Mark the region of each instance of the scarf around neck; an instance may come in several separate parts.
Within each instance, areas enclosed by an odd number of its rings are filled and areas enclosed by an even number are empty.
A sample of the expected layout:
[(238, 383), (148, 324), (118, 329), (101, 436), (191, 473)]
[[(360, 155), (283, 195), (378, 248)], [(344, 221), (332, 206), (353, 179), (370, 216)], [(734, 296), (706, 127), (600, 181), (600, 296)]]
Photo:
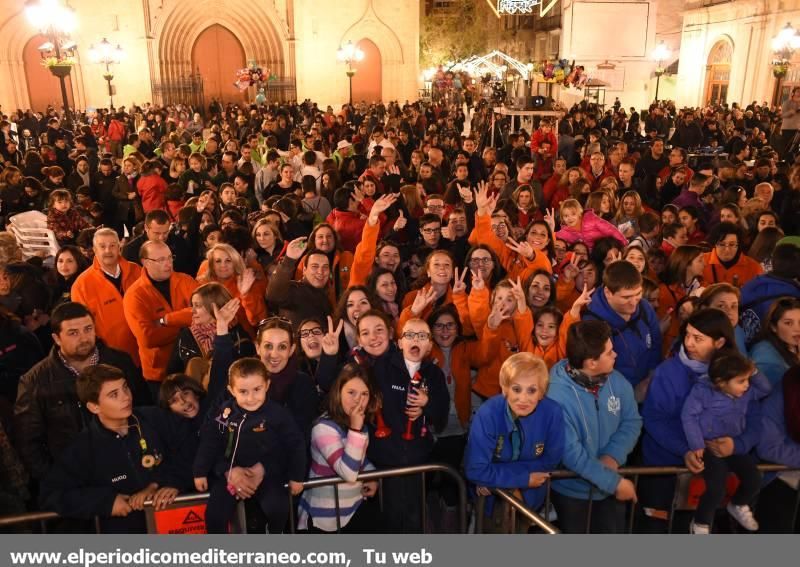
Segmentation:
[(685, 348), (682, 344), (678, 353), (679, 359), (683, 365), (690, 369), (693, 372), (701, 379), (707, 377), (709, 364), (691, 359), (685, 351)]

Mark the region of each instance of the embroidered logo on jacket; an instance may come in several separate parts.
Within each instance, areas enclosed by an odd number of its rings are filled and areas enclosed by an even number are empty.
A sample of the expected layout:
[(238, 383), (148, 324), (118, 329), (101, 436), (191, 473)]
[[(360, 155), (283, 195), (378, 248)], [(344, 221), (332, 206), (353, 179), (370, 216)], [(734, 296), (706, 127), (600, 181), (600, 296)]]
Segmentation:
[(621, 403), (620, 399), (613, 395), (608, 398), (607, 407), (608, 411), (614, 415), (618, 416), (621, 409)]
[(535, 457), (540, 457), (543, 453), (545, 448), (545, 444), (542, 442), (540, 443), (536, 443), (534, 448), (535, 450)]

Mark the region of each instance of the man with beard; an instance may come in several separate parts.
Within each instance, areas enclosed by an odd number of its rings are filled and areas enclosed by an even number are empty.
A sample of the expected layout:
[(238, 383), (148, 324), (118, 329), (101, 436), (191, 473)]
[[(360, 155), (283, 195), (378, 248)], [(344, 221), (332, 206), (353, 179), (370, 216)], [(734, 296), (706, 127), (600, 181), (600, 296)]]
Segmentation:
[(75, 381), (82, 370), (101, 363), (114, 366), (122, 370), (129, 381), (135, 405), (151, 404), (151, 397), (140, 372), (126, 353), (109, 348), (96, 338), (94, 319), (88, 309), (80, 303), (68, 302), (54, 309), (50, 319), (55, 344), (47, 357), (22, 376), (14, 411), (15, 444), (26, 467), (34, 479), (42, 480), (55, 459), (83, 428), (87, 417), (78, 400)]

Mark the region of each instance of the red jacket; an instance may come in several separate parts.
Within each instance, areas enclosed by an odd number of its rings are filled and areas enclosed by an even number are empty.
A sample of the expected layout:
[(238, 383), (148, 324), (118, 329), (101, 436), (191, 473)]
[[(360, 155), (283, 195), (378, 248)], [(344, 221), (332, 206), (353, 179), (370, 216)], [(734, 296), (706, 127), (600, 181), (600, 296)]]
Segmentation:
[(136, 189), (141, 197), (143, 210), (145, 214), (153, 210), (166, 210), (166, 201), (165, 196), (167, 189), (167, 182), (159, 175), (154, 173), (149, 175), (144, 175), (140, 177), (136, 185)]
[(532, 154), (534, 158), (539, 157), (538, 151), (540, 148), (542, 142), (546, 140), (551, 143), (551, 153), (553, 157), (558, 156), (558, 140), (556, 134), (551, 130), (546, 136), (539, 128), (532, 134), (530, 146)]
[(325, 220), (335, 229), (338, 234), (342, 249), (349, 252), (354, 252), (356, 247), (360, 240), (366, 219), (363, 215), (357, 212), (343, 211), (334, 209)]

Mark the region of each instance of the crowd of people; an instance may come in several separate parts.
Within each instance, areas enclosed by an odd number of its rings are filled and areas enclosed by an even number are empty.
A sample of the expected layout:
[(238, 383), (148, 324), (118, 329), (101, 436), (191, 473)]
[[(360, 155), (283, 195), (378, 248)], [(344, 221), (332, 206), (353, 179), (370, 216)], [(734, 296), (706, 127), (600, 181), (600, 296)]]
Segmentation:
[[(0, 228), (40, 215), (60, 245), (54, 257), (28, 253), (10, 232), (0, 232), (0, 496), (4, 515), (39, 509), (59, 513), (58, 530), (82, 530), (96, 516), (105, 532), (144, 532), (144, 503), (163, 509), (181, 493), (210, 492), (205, 518), (208, 532), (228, 532), (238, 503), (244, 500), (250, 525), (276, 534), (286, 530), (291, 505), (300, 531), (406, 533), (455, 530), (458, 490), (453, 481), (431, 474), (425, 526), (420, 476), (391, 477), (378, 484), (357, 480), (360, 472), (434, 463), (447, 463), (466, 477), (472, 498), (506, 488), (569, 533), (625, 531), (634, 507), (637, 529), (665, 529), (675, 490), (675, 476), (642, 476), (636, 484), (618, 472), (623, 465), (684, 466), (706, 483), (683, 529), (706, 535), (726, 512), (745, 531), (794, 531), (795, 476), (761, 477), (760, 462), (800, 467), (800, 171), (768, 113), (758, 105), (680, 110), (663, 103), (629, 115), (584, 104), (571, 108), (557, 124), (544, 119), (531, 132), (499, 130), (494, 148), (480, 129), (487, 104), (467, 109), (436, 102), (345, 105), (339, 113), (307, 102), (244, 107), (218, 104), (208, 110), (150, 105), (73, 117), (19, 111), (0, 120)], [(303, 490), (305, 480), (338, 475), (345, 484)], [(709, 145), (717, 154), (697, 160), (688, 150)], [(553, 511), (544, 509), (546, 486), (551, 486)], [(574, 474), (551, 480), (550, 473), (563, 468)], [(472, 135), (461, 135), (472, 114)]]

